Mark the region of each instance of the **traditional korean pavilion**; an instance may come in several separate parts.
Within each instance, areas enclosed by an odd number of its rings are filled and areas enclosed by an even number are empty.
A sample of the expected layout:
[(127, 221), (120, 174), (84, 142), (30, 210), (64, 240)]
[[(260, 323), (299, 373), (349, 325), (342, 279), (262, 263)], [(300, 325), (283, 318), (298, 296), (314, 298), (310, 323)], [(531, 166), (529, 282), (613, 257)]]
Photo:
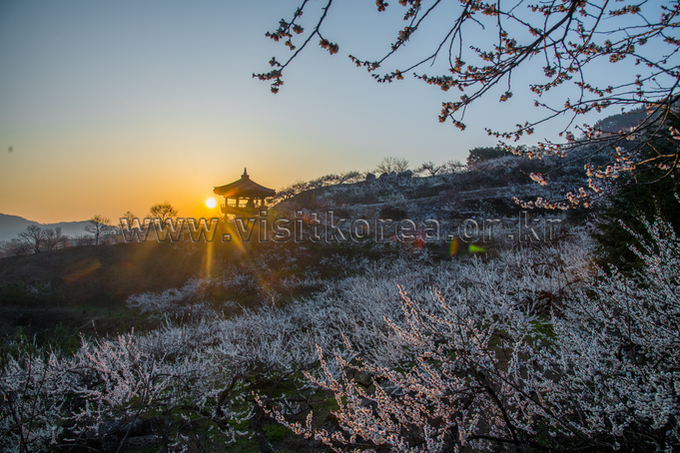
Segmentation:
[(238, 215), (254, 213), (265, 208), (265, 198), (271, 197), (275, 195), (275, 190), (267, 188), (252, 181), (245, 168), (240, 180), (221, 186), (214, 188), (214, 193), (225, 198), (225, 204), (221, 206), (223, 214), (231, 214)]

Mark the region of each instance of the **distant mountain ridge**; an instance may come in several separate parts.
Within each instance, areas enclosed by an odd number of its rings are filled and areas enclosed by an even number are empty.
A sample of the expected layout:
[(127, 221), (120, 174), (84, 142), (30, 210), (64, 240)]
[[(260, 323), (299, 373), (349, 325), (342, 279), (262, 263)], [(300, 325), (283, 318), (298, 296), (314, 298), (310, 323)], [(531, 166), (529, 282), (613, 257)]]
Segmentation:
[(31, 225), (35, 225), (45, 229), (49, 228), (54, 229), (58, 227), (62, 229), (62, 234), (69, 236), (78, 236), (86, 234), (84, 227), (88, 224), (88, 220), (79, 221), (63, 222), (44, 224), (35, 221), (31, 221), (19, 216), (0, 213), (0, 241), (10, 240), (17, 237), (17, 235)]

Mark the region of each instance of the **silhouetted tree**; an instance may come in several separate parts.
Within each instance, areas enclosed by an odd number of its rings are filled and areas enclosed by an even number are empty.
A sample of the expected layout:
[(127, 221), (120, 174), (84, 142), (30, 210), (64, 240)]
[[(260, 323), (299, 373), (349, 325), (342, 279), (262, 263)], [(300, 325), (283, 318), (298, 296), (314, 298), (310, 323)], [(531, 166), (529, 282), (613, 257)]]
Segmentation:
[(424, 163), (414, 171), (417, 173), (426, 173), (430, 176), (434, 176), (441, 172), (445, 170), (445, 165), (437, 165), (430, 161)]
[(465, 170), (467, 166), (458, 160), (449, 160), (443, 164), (444, 170), (445, 172), (450, 173), (459, 173)]
[(110, 219), (101, 215), (97, 214), (92, 217), (89, 221), (89, 224), (85, 226), (84, 230), (94, 235), (94, 244), (98, 245), (101, 238), (105, 235), (111, 231)]
[(409, 170), (409, 165), (408, 161), (402, 158), (390, 157), (383, 158), (377, 166), (375, 170), (378, 174), (384, 173), (401, 172)]
[(8, 241), (3, 241), (0, 246), (0, 250), (3, 256), (18, 256), (30, 254), (32, 250), (31, 244), (24, 240), (16, 238), (14, 238)]
[(62, 234), (62, 231), (60, 227), (56, 227), (55, 229), (46, 229), (44, 232), (44, 244), (46, 250), (52, 250), (61, 247), (63, 248), (66, 243), (68, 238)]
[(122, 218), (126, 219), (129, 226), (131, 226), (134, 219), (135, 219), (135, 215), (132, 212), (128, 210), (123, 214)]
[(29, 225), (26, 230), (18, 234), (18, 236), (29, 244), (30, 244), (33, 253), (39, 253), (43, 248), (46, 238), (46, 232), (41, 228), (36, 225)]
[(169, 202), (165, 202), (163, 203), (157, 203), (153, 205), (150, 209), (149, 216), (154, 219), (160, 219), (163, 224), (166, 220), (177, 216), (178, 210), (173, 207)]
[(338, 178), (340, 183), (348, 183), (357, 182), (365, 177), (364, 173), (362, 173), (358, 171), (349, 171), (347, 172), (339, 175)]

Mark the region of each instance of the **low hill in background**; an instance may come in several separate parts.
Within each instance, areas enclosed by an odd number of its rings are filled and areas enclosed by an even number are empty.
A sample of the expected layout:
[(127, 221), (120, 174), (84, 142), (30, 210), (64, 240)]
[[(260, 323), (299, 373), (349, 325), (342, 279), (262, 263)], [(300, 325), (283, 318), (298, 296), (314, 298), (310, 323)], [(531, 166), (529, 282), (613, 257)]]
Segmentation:
[(88, 221), (81, 221), (63, 222), (47, 224), (43, 224), (33, 221), (31, 221), (19, 216), (4, 214), (0, 214), (0, 241), (10, 240), (17, 237), (18, 233), (23, 232), (29, 225), (35, 225), (47, 229), (61, 228), (63, 234), (69, 236), (74, 237), (86, 234), (84, 228), (88, 223)]

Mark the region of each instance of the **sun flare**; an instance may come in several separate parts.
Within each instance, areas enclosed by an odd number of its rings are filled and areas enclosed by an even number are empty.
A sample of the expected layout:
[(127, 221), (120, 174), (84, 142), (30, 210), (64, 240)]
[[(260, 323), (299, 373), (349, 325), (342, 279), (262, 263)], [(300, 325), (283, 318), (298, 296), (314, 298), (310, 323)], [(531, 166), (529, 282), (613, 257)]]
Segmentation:
[(211, 209), (216, 207), (217, 203), (217, 202), (214, 198), (210, 197), (211, 198), (206, 199), (205, 203), (207, 207)]

